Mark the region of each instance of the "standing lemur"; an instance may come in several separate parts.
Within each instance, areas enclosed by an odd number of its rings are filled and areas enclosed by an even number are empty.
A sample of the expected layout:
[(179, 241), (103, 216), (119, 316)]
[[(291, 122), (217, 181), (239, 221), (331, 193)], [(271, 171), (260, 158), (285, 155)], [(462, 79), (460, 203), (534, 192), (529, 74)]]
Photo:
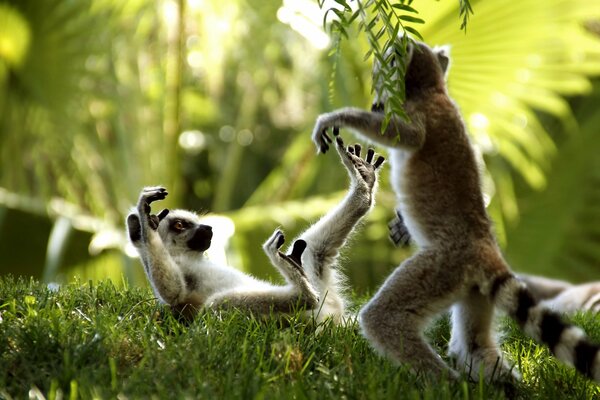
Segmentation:
[(261, 314), (272, 312), (291, 313), (296, 307), (303, 308), (319, 322), (329, 317), (336, 323), (342, 322), (346, 303), (342, 290), (342, 277), (336, 267), (339, 251), (359, 221), (373, 206), (377, 183), (378, 170), (384, 161), (384, 157), (376, 156), (370, 148), (364, 160), (361, 156), (361, 149), (359, 145), (345, 149), (341, 138), (337, 138), (337, 149), (342, 162), (350, 175), (350, 189), (341, 203), (303, 233), (294, 241), (291, 252), (287, 255), (279, 251), (284, 242), (284, 234), (278, 228), (263, 245), (263, 249), (273, 265), (286, 280), (287, 286), (277, 286), (244, 273), (230, 266), (214, 264), (202, 254), (211, 246), (212, 227), (201, 224), (196, 214), (185, 210), (162, 211), (156, 215), (150, 214), (150, 204), (167, 196), (166, 189), (159, 187), (145, 188), (141, 193), (136, 209), (129, 214), (127, 221), (129, 238), (138, 250), (147, 276), (157, 297), (162, 301), (179, 310), (187, 310), (187, 315), (202, 307), (233, 307), (245, 309)]
[[(600, 355), (598, 346), (589, 341), (582, 330), (563, 321), (558, 314), (537, 303), (525, 284), (514, 275), (501, 254), (492, 231), (491, 222), (485, 210), (476, 158), (457, 107), (447, 94), (445, 75), (449, 60), (446, 50), (432, 49), (420, 42), (409, 42), (406, 62), (404, 110), (410, 121), (394, 116), (383, 131), (383, 106), (389, 96), (382, 81), (373, 82), (378, 94), (371, 112), (353, 108), (345, 108), (318, 116), (312, 137), (320, 152), (326, 152), (331, 141), (327, 129), (351, 128), (360, 136), (388, 148), (391, 167), (391, 182), (397, 195), (398, 208), (410, 235), (420, 250), (400, 265), (386, 280), (374, 296), (360, 311), (359, 320), (363, 334), (376, 349), (396, 361), (409, 363), (414, 369), (441, 375), (457, 376), (457, 372), (447, 366), (423, 338), (423, 330), (433, 317), (452, 306), (452, 329), (449, 352), (473, 379), (478, 379), (481, 370), (489, 379), (498, 373), (503, 377), (519, 376), (505, 361), (495, 339), (492, 325), (495, 307), (505, 311), (532, 337), (548, 345), (555, 356), (587, 376), (600, 382)], [(391, 50), (385, 60), (403, 61)], [(381, 67), (376, 60), (374, 67), (374, 77)]]

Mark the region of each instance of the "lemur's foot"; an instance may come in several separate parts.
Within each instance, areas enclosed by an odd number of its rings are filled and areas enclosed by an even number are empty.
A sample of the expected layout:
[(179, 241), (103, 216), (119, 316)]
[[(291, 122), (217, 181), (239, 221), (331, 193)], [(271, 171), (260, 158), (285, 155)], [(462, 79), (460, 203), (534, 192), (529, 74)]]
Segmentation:
[(361, 158), (362, 147), (358, 144), (345, 148), (342, 138), (338, 136), (336, 139), (336, 148), (344, 164), (350, 171), (355, 171), (352, 174), (357, 180), (365, 182), (370, 190), (372, 189), (376, 180), (377, 171), (385, 161), (384, 157), (379, 155), (375, 158), (376, 154), (372, 148), (369, 148), (364, 159)]
[[(304, 277), (305, 273), (302, 264), (301, 257), (307, 246), (306, 241), (299, 239), (294, 242), (291, 253), (286, 255), (279, 250), (285, 242), (285, 236), (281, 230), (277, 229), (265, 243), (262, 248), (273, 262), (280, 266), (282, 262), (289, 265)], [(289, 267), (284, 268), (288, 269)]]
[(299, 269), (303, 272), (301, 273), (304, 274), (304, 270), (302, 264), (301, 257), (303, 253), (307, 246), (306, 241), (302, 239), (298, 239), (293, 243), (292, 252), (288, 255), (284, 254), (280, 252), (279, 255), (290, 263), (295, 265)]
[(286, 278), (287, 282), (297, 287), (305, 298), (309, 304), (317, 304), (319, 300), (319, 296), (308, 279), (305, 271), (302, 265), (301, 257), (307, 246), (306, 241), (301, 239), (295, 241), (289, 254), (285, 254), (278, 250), (285, 242), (285, 237), (282, 231), (277, 229), (263, 245), (263, 249), (273, 264), (281, 273)]
[(276, 229), (269, 239), (263, 244), (263, 249), (266, 253), (266, 254), (270, 256), (278, 253), (279, 248), (285, 243), (285, 237), (283, 233), (280, 229)]
[(410, 243), (411, 237), (407, 227), (404, 223), (401, 213), (396, 209), (396, 217), (388, 223), (389, 235), (390, 240), (398, 247), (406, 247)]

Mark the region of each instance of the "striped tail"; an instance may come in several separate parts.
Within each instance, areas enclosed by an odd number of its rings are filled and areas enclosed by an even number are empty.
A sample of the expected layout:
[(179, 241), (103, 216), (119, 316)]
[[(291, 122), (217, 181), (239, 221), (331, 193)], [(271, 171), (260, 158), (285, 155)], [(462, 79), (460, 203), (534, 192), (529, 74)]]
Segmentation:
[(554, 355), (563, 362), (574, 367), (582, 374), (600, 383), (600, 347), (589, 340), (582, 329), (564, 321), (561, 316), (544, 305), (537, 302), (525, 283), (521, 281), (512, 274), (508, 274), (497, 278), (493, 284), (491, 293), (497, 306), (517, 322), (526, 334), (538, 341), (546, 344)]

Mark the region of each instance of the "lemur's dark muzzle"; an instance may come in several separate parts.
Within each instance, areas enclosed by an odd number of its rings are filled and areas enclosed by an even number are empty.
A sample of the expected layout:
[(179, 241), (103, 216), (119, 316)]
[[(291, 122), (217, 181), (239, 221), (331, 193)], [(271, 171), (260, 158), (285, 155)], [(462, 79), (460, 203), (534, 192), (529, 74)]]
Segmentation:
[(201, 252), (207, 250), (211, 244), (211, 240), (213, 236), (212, 227), (207, 225), (199, 224), (195, 229), (192, 237), (187, 243), (188, 247), (193, 250), (199, 251)]

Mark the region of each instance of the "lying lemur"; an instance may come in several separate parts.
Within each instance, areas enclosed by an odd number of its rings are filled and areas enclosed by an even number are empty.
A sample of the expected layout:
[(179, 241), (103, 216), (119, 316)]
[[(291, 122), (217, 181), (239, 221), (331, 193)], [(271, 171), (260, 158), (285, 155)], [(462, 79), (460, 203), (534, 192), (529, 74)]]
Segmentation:
[(286, 280), (286, 286), (277, 286), (244, 273), (230, 266), (215, 264), (204, 257), (203, 252), (210, 247), (212, 235), (211, 227), (200, 223), (197, 214), (183, 210), (164, 210), (156, 215), (150, 214), (150, 203), (166, 198), (167, 192), (163, 187), (152, 187), (143, 189), (136, 209), (127, 216), (128, 237), (138, 250), (147, 276), (157, 297), (162, 301), (179, 310), (188, 308), (194, 311), (202, 307), (235, 307), (261, 314), (272, 312), (291, 313), (296, 307), (303, 308), (319, 322), (329, 317), (336, 323), (343, 322), (346, 302), (342, 290), (342, 278), (336, 267), (339, 250), (360, 220), (373, 206), (379, 168), (385, 160), (382, 156), (375, 157), (374, 150), (369, 149), (365, 159), (360, 158), (361, 149), (359, 145), (345, 149), (341, 138), (337, 138), (337, 149), (342, 162), (350, 175), (350, 189), (341, 203), (303, 233), (293, 243), (291, 253), (285, 254), (279, 251), (284, 242), (284, 233), (278, 228), (262, 247), (273, 265)]
[[(327, 133), (328, 129), (351, 128), (360, 136), (388, 148), (391, 168), (391, 183), (397, 195), (399, 215), (419, 250), (396, 269), (359, 313), (359, 321), (364, 335), (377, 350), (396, 361), (409, 363), (414, 369), (438, 375), (457, 376), (424, 339), (423, 332), (429, 320), (452, 306), (452, 329), (449, 352), (473, 379), (478, 379), (481, 371), (488, 378), (501, 376), (511, 379), (519, 376), (503, 358), (492, 330), (495, 308), (503, 310), (517, 322), (525, 332), (548, 346), (555, 356), (596, 381), (600, 381), (600, 354), (598, 345), (590, 342), (581, 329), (565, 322), (557, 313), (538, 303), (528, 287), (514, 275), (497, 245), (490, 220), (485, 209), (476, 158), (459, 111), (447, 92), (444, 78), (450, 59), (444, 50), (432, 49), (420, 42), (410, 42), (405, 60), (391, 48), (384, 58), (389, 63), (400, 62), (407, 66), (404, 80), (406, 97), (403, 108), (410, 121), (394, 116), (383, 129), (384, 115), (381, 111), (390, 94), (386, 89), (387, 83), (377, 79), (374, 83), (377, 95), (371, 112), (355, 108), (345, 108), (321, 115), (317, 120), (312, 138), (320, 152), (326, 152), (332, 140)], [(377, 59), (374, 64), (374, 78), (381, 67)]]
[(571, 314), (578, 312), (583, 312), (600, 313), (600, 281), (575, 284), (565, 281), (532, 275), (523, 274), (519, 274), (519, 278), (523, 280), (527, 285), (536, 299), (552, 309), (562, 313)]

